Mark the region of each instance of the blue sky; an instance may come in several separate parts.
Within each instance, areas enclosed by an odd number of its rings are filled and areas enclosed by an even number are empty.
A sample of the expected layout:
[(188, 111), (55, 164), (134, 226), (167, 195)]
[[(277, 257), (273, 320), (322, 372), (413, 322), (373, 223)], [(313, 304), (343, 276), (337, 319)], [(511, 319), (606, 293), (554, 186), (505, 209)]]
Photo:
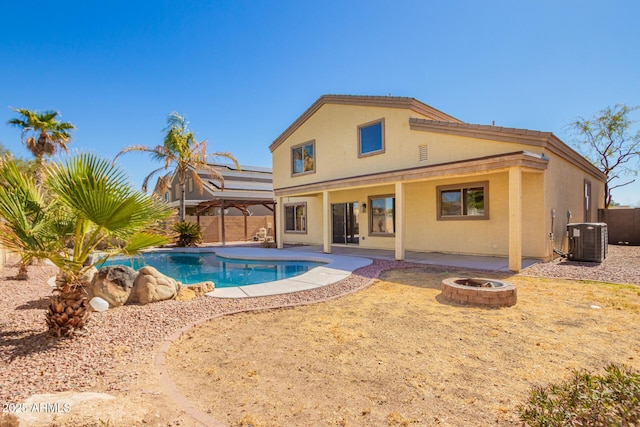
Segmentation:
[[(271, 166), (269, 144), (321, 94), (389, 95), (413, 97), (466, 122), (551, 131), (569, 144), (573, 139), (566, 125), (579, 116), (588, 117), (614, 104), (640, 105), (640, 1), (589, 1), (530, 0), (478, 1), (286, 1), (60, 1), (4, 2), (0, 19), (0, 143), (18, 155), (29, 157), (20, 142), (20, 131), (5, 124), (16, 115), (8, 106), (40, 110), (55, 109), (77, 126), (71, 148), (93, 151), (110, 159), (124, 147), (135, 144), (154, 145), (161, 143), (167, 114), (175, 110), (186, 116), (198, 139), (207, 139), (211, 151), (231, 151), (243, 165)], [(156, 166), (146, 155), (136, 153), (123, 156), (120, 163), (137, 187)], [(626, 204), (640, 204), (640, 176), (638, 182), (613, 192), (614, 200)]]

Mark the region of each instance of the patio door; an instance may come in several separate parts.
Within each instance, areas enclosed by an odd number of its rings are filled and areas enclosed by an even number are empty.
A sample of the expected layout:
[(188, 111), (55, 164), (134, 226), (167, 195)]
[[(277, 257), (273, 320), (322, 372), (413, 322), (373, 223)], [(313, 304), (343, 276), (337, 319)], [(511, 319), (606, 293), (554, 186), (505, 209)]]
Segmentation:
[(358, 222), (359, 204), (358, 202), (352, 202), (348, 203), (340, 203), (332, 204), (332, 243), (337, 244), (359, 244), (359, 226)]

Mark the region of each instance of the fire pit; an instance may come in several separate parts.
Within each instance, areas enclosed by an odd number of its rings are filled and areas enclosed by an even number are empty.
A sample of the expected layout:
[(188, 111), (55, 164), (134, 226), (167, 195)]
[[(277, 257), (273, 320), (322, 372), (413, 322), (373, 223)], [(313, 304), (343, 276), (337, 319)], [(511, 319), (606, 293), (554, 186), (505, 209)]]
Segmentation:
[(490, 307), (505, 307), (515, 305), (517, 298), (517, 291), (514, 285), (494, 279), (478, 278), (447, 278), (442, 281), (442, 296), (446, 299), (453, 302), (469, 305), (478, 305)]

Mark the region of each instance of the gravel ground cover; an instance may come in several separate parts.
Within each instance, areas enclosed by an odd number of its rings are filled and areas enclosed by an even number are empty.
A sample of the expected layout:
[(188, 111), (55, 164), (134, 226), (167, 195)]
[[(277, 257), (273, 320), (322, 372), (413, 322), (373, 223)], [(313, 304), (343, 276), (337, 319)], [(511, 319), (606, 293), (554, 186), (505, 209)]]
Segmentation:
[(537, 277), (562, 278), (598, 281), (616, 283), (624, 283), (640, 285), (640, 246), (628, 246), (608, 245), (608, 253), (607, 257), (603, 263), (577, 262), (559, 258), (553, 262), (545, 263), (539, 263), (525, 269), (521, 274)]
[[(56, 273), (55, 267), (37, 266), (30, 268), (31, 279), (26, 282), (11, 279), (18, 270), (14, 267), (6, 267), (0, 270), (0, 287), (2, 294), (0, 309), (0, 403), (19, 402), (34, 394), (68, 391), (98, 391), (116, 394), (130, 391), (151, 372), (149, 367), (155, 351), (166, 336), (192, 322), (229, 312), (304, 304), (341, 296), (365, 287), (384, 270), (402, 267), (413, 267), (417, 265), (392, 261), (376, 260), (372, 265), (362, 268), (345, 280), (326, 287), (291, 294), (236, 300), (201, 298), (187, 302), (168, 301), (144, 306), (127, 306), (91, 315), (87, 334), (72, 340), (54, 340), (47, 335), (43, 317), (51, 290), (45, 281)], [(523, 275), (640, 284), (640, 247), (609, 246), (609, 256), (605, 263), (598, 265), (560, 261), (532, 266), (524, 271)], [(187, 425), (179, 420), (174, 424), (169, 421), (163, 425)]]
[(131, 305), (91, 315), (86, 335), (70, 340), (56, 340), (48, 336), (44, 322), (44, 316), (51, 288), (45, 282), (56, 273), (55, 267), (39, 266), (30, 268), (31, 279), (27, 282), (10, 279), (18, 270), (12, 267), (0, 270), (2, 301), (0, 308), (0, 402), (17, 402), (35, 393), (58, 392), (70, 390), (83, 391), (89, 390), (116, 391), (124, 389), (140, 375), (134, 368), (120, 372), (115, 368), (119, 366), (134, 367), (148, 362), (157, 346), (167, 335), (189, 323), (224, 313), (263, 308), (288, 306), (340, 296), (365, 286), (383, 270), (396, 267), (398, 263), (387, 261), (376, 261), (345, 280), (326, 287), (296, 293), (256, 298), (234, 299), (198, 298), (188, 302), (166, 301), (143, 306)]

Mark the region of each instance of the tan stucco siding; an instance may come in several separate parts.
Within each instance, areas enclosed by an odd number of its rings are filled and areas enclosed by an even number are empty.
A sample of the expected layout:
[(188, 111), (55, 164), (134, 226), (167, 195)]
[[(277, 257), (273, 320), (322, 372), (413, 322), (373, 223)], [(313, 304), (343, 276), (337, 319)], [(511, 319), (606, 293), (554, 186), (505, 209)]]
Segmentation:
[[(369, 174), (445, 163), (494, 155), (522, 151), (542, 153), (541, 147), (524, 144), (473, 138), (410, 129), (409, 118), (417, 116), (417, 112), (401, 109), (339, 105), (325, 105), (319, 110), (278, 147), (272, 152), (274, 189), (276, 189)], [(374, 121), (384, 119), (385, 153), (362, 157), (358, 157), (358, 125)], [(291, 148), (310, 141), (315, 141), (315, 172), (292, 177)], [(426, 146), (427, 160), (420, 160), (420, 146)]]
[(407, 250), (446, 252), (452, 252), (472, 254), (506, 255), (508, 251), (508, 242), (507, 223), (508, 213), (505, 194), (507, 189), (506, 182), (506, 173), (485, 176), (477, 178), (489, 181), (489, 204), (490, 214), (488, 220), (437, 220), (437, 187), (441, 185), (462, 184), (478, 181), (474, 178), (460, 179), (448, 179), (408, 185), (406, 190), (407, 206), (407, 228), (408, 232), (405, 238)]
[(455, 135), (451, 135), (419, 131), (413, 131), (412, 140), (416, 153), (419, 145), (426, 145), (428, 152), (428, 162), (420, 162), (415, 166), (454, 162), (462, 160), (478, 158), (500, 154), (524, 151), (540, 154), (543, 151), (538, 147), (532, 146), (524, 144), (473, 138)]
[(307, 224), (307, 228), (306, 232), (287, 232), (285, 226), (285, 219), (283, 215), (280, 226), (283, 231), (283, 242), (293, 244), (310, 244), (317, 245), (322, 244), (323, 239), (322, 228), (323, 222), (322, 211), (323, 209), (322, 194), (312, 197), (287, 197), (283, 198), (283, 213), (284, 215), (284, 206), (291, 204), (306, 203)]
[[(555, 209), (555, 218), (553, 230), (555, 248), (567, 250), (565, 238), (566, 234), (566, 226), (568, 222), (575, 223), (586, 222), (585, 213), (584, 184), (588, 180), (591, 184), (591, 215), (590, 222), (597, 222), (599, 208), (604, 208), (604, 182), (599, 180), (594, 176), (575, 166), (553, 153), (549, 153), (550, 160), (545, 176), (546, 185), (545, 198), (546, 231), (551, 232), (551, 210)], [(567, 214), (570, 210), (572, 215), (568, 221)]]
[[(447, 179), (407, 185), (406, 193), (407, 203), (407, 234), (405, 238), (407, 250), (445, 252), (498, 256), (508, 256), (508, 174), (504, 172), (475, 177)], [(437, 187), (441, 185), (462, 184), (476, 181), (478, 179), (489, 181), (489, 220), (479, 220), (444, 221), (437, 219)], [(523, 192), (528, 195), (523, 201), (523, 240), (523, 256), (541, 258), (545, 257), (544, 234), (541, 230), (544, 220), (542, 216), (543, 190), (536, 188), (542, 179), (542, 174), (524, 173), (523, 178)]]
[[(312, 116), (272, 153), (274, 188), (305, 184), (345, 177), (372, 173), (413, 166), (417, 166), (417, 146), (413, 143), (414, 151), (409, 148), (409, 139), (415, 134), (409, 130), (409, 118), (419, 114), (405, 109), (349, 106), (345, 105), (325, 105)], [(362, 157), (358, 157), (358, 126), (384, 118), (385, 150), (383, 154)], [(315, 173), (291, 177), (291, 147), (314, 140), (315, 142)]]
[(545, 209), (545, 189), (544, 185), (546, 177), (544, 173), (523, 173), (523, 197), (522, 228), (523, 256), (544, 259), (549, 259), (550, 251), (548, 244), (548, 231), (545, 227), (546, 220)]

